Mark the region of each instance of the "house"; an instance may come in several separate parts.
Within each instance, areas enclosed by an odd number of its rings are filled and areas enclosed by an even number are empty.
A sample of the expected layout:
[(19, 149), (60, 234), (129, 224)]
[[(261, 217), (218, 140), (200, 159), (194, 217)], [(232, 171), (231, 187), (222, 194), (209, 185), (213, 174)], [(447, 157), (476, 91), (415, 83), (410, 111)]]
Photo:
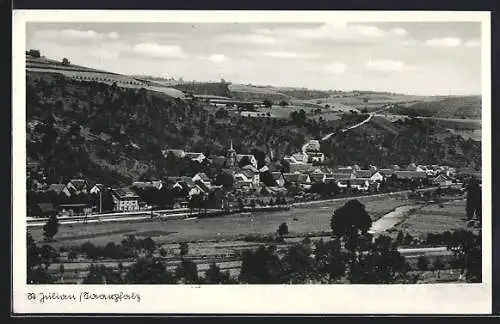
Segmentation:
[(251, 182), (253, 186), (257, 186), (260, 182), (260, 175), (258, 171), (257, 172), (251, 171), (253, 170), (243, 169), (243, 168), (240, 170), (235, 172), (234, 175), (235, 177), (239, 175), (242, 175), (244, 179), (246, 179)]
[(211, 182), (209, 177), (204, 173), (203, 172), (201, 173), (197, 173), (192, 179), (194, 182), (201, 181), (205, 186), (209, 187), (211, 186)]
[(241, 168), (242, 169), (244, 170), (248, 170), (254, 173), (258, 173), (260, 172), (257, 168), (250, 164), (248, 165), (246, 165)]
[(273, 172), (271, 173), (273, 177), (273, 178), (276, 183), (278, 187), (283, 187), (285, 184), (285, 180), (282, 173), (280, 172)]
[(63, 194), (68, 197), (72, 196), (71, 195), (71, 193), (65, 184), (60, 184), (50, 184), (47, 190), (48, 191), (52, 191), (56, 193), (58, 195)]
[(31, 215), (33, 216), (42, 217), (49, 217), (57, 215), (58, 212), (52, 203), (37, 203), (31, 211)]
[(308, 152), (319, 152), (320, 150), (320, 144), (318, 140), (311, 140), (306, 144), (305, 149), (305, 151)]
[(324, 159), (324, 154), (321, 152), (307, 152), (308, 155), (311, 162), (314, 162), (323, 163), (325, 158)]
[(312, 164), (308, 163), (303, 163), (299, 162), (297, 163), (290, 163), (289, 165), (290, 169), (290, 173), (301, 172), (305, 172), (310, 171), (314, 169), (314, 167)]
[(309, 175), (311, 182), (312, 183), (324, 183), (326, 180), (326, 174), (324, 173), (314, 173), (314, 172), (310, 174)]
[(74, 194), (86, 194), (90, 190), (90, 186), (88, 182), (84, 179), (71, 179), (66, 186), (71, 193)]
[(371, 182), (379, 182), (383, 181), (385, 177), (384, 176), (381, 172), (376, 171), (376, 172), (372, 174), (369, 178)]
[(361, 169), (359, 170), (355, 170), (354, 173), (355, 178), (370, 178), (372, 176), (373, 172), (370, 170), (365, 170)]
[(164, 157), (167, 157), (169, 153), (173, 154), (176, 158), (184, 158), (186, 153), (185, 154), (184, 150), (178, 149), (169, 149), (165, 150), (162, 150), (162, 155), (163, 153)]
[(68, 216), (85, 215), (92, 214), (92, 207), (86, 204), (61, 204), (57, 207), (59, 208), (59, 213), (64, 216)]
[(290, 186), (298, 186), (300, 185), (299, 180), (299, 173), (283, 173), (284, 183), (285, 185)]
[(397, 177), (396, 178), (396, 179), (403, 180), (424, 179), (427, 178), (426, 172), (422, 171), (394, 171), (393, 176)]
[(269, 167), (265, 165), (258, 170), (260, 173), (264, 173), (265, 172), (270, 171)]
[(120, 188), (118, 189), (113, 189), (111, 191), (114, 204), (114, 211), (134, 211), (139, 210), (139, 197), (134, 191), (129, 188)]
[(370, 183), (370, 179), (368, 178), (356, 178), (350, 180), (350, 184), (351, 188), (356, 189), (362, 191), (366, 191), (369, 189)]
[(254, 155), (252, 154), (237, 154), (236, 157), (236, 162), (239, 164), (243, 158), (248, 158), (250, 164), (256, 168), (257, 168), (257, 161)]
[(452, 184), (453, 183), (452, 179), (447, 176), (443, 174), (439, 175), (437, 177), (432, 180), (433, 184), (441, 186), (448, 186)]
[(89, 191), (90, 194), (98, 194), (104, 191), (105, 191), (106, 187), (102, 184), (95, 184)]
[(203, 153), (187, 152), (185, 154), (185, 158), (187, 158), (191, 160), (196, 162), (201, 163), (204, 161), (205, 161), (206, 157)]
[(392, 176), (395, 171), (394, 169), (384, 168), (385, 169), (381, 169), (378, 171), (383, 177), (387, 178)]
[(298, 180), (299, 186), (303, 189), (307, 190), (311, 188), (312, 182), (310, 176), (307, 174), (299, 174)]
[(297, 163), (307, 163), (309, 162), (309, 158), (308, 154), (300, 152), (301, 153), (296, 153), (291, 156)]
[(177, 181), (175, 183), (172, 187), (172, 189), (176, 190), (180, 190), (180, 191), (185, 193), (190, 197), (194, 195), (203, 194), (209, 193), (207, 192), (206, 192), (191, 179), (193, 178), (187, 177), (178, 177)]

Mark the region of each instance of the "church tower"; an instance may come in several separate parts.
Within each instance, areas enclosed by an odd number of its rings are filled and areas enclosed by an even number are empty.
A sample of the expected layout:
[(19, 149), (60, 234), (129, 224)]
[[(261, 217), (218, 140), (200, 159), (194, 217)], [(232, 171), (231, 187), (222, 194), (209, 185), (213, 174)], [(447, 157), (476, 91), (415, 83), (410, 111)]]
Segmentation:
[(229, 150), (227, 151), (226, 162), (226, 166), (229, 168), (234, 167), (236, 163), (236, 152), (233, 147), (232, 143), (232, 139), (231, 141)]

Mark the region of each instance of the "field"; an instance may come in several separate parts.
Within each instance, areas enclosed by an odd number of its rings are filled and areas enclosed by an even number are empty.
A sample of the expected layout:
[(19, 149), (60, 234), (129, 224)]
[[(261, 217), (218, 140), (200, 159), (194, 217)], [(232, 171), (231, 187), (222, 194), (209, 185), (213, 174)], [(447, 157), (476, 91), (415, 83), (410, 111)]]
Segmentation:
[[(241, 214), (222, 217), (191, 220), (150, 221), (129, 223), (125, 222), (116, 223), (61, 225), (56, 240), (52, 245), (55, 247), (77, 245), (90, 241), (96, 245), (104, 245), (111, 241), (118, 243), (126, 236), (132, 234), (139, 236), (151, 236), (155, 241), (163, 243), (189, 241), (230, 240), (238, 239), (250, 234), (266, 234), (274, 232), (283, 221), (287, 223), (291, 235), (300, 235), (309, 233), (329, 231), (330, 225), (330, 219), (334, 209), (339, 207), (345, 202), (334, 202), (300, 206), (287, 211), (254, 213), (250, 215)], [(371, 201), (364, 202), (367, 210), (374, 220), (397, 207), (408, 203), (408, 201), (395, 198), (388, 199)], [(41, 228), (37, 227), (29, 230), (36, 241), (41, 241), (43, 232)]]
[(421, 239), (425, 239), (428, 233), (440, 233), (446, 231), (452, 231), (458, 229), (472, 229), (467, 227), (467, 222), (465, 218), (465, 200), (458, 200), (454, 201), (446, 202), (441, 205), (435, 204), (424, 207), (412, 214), (404, 221), (395, 227), (395, 230), (401, 230)]

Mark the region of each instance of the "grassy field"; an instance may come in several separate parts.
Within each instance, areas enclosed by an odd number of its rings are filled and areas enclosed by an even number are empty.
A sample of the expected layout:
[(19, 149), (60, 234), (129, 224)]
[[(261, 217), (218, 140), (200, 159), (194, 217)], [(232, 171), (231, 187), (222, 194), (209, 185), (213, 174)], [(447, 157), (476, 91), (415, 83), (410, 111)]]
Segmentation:
[(465, 217), (465, 200), (461, 200), (459, 201), (453, 201), (442, 204), (441, 208), (439, 204), (427, 206), (412, 214), (404, 221), (395, 227), (396, 230), (401, 230), (421, 239), (425, 239), (428, 233), (440, 233), (446, 231), (452, 231), (458, 229), (473, 229), (468, 227)]
[[(77, 245), (90, 241), (96, 245), (104, 245), (111, 241), (118, 243), (128, 235), (146, 236), (151, 235), (155, 241), (164, 242), (199, 241), (216, 240), (234, 240), (250, 234), (266, 234), (274, 232), (283, 221), (287, 223), (291, 234), (303, 234), (313, 232), (330, 231), (330, 220), (333, 210), (341, 206), (344, 202), (335, 202), (296, 207), (288, 211), (253, 213), (249, 215), (233, 215), (222, 217), (193, 220), (150, 221), (129, 223), (125, 222), (119, 223), (113, 223), (61, 225), (56, 237), (57, 241), (51, 244), (55, 247)], [(364, 202), (367, 210), (375, 220), (397, 207), (408, 203), (407, 200), (385, 198), (384, 200)], [(29, 230), (36, 241), (41, 241), (43, 237), (43, 228), (33, 228)]]

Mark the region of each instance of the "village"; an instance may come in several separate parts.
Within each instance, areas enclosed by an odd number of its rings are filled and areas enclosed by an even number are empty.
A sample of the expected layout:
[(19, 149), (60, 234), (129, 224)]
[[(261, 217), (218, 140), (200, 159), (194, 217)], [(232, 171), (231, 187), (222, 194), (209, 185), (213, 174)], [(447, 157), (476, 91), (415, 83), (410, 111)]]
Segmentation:
[[(227, 211), (240, 210), (244, 207), (268, 207), (331, 198), (335, 198), (438, 187), (460, 186), (475, 173), (468, 170), (438, 165), (425, 165), (412, 163), (406, 166), (390, 165), (382, 167), (372, 165), (364, 169), (357, 165), (330, 167), (324, 165), (324, 155), (320, 151), (319, 141), (311, 140), (303, 146), (303, 151), (284, 158), (278, 163), (267, 163), (259, 168), (256, 157), (251, 154), (238, 154), (234, 148), (231, 140), (226, 156), (216, 156), (208, 157), (200, 152), (189, 152), (179, 149), (167, 149), (162, 152), (165, 158), (172, 158), (199, 164), (201, 170), (210, 166), (218, 165), (218, 171), (211, 178), (204, 172), (144, 181), (136, 181), (127, 186), (119, 187), (112, 187), (107, 184), (94, 183), (87, 179), (68, 179), (64, 182), (47, 184), (34, 181), (28, 191), (28, 218), (45, 218), (55, 215), (62, 217), (85, 216), (112, 212), (127, 214), (131, 212), (165, 209), (207, 209)], [(28, 173), (28, 180), (35, 170)]]

